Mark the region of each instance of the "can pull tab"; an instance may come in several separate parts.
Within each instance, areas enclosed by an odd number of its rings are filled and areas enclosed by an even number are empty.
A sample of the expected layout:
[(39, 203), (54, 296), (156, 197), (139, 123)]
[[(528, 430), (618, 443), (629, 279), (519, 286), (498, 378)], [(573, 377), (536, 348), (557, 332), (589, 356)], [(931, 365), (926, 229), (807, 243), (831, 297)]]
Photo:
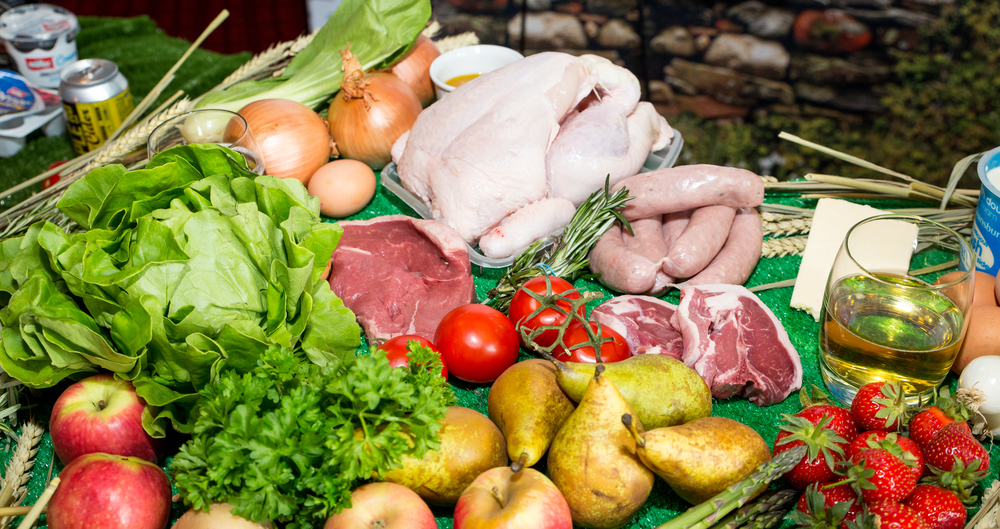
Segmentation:
[(104, 79), (101, 74), (104, 69), (104, 64), (94, 64), (86, 67), (80, 72), (81, 78), (80, 80), (85, 83), (92, 82), (95, 80)]

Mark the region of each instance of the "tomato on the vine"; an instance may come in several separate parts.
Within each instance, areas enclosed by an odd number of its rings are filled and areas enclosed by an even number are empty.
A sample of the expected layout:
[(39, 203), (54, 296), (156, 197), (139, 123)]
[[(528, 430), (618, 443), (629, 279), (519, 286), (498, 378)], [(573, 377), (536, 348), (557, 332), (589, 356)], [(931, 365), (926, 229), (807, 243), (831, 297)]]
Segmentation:
[(518, 338), (513, 324), (504, 314), (491, 307), (479, 304), (469, 304), (458, 307), (450, 312), (441, 320), (436, 331), (434, 340), (445, 362), (449, 367), (451, 374), (465, 381), (476, 383), (493, 382), (505, 370), (516, 362), (519, 350)]
[[(389, 361), (391, 368), (408, 366), (408, 345), (410, 341), (416, 341), (421, 345), (437, 352), (440, 357), (440, 352), (430, 340), (418, 335), (402, 335), (390, 339), (380, 345), (378, 349), (385, 351), (386, 357)], [(445, 380), (448, 376), (448, 369), (443, 357), (441, 357), (442, 368), (441, 375)]]
[[(564, 333), (563, 342), (554, 349), (553, 356), (558, 360), (566, 362), (581, 362), (596, 363), (596, 357), (593, 345), (588, 345), (572, 348), (578, 344), (585, 343), (589, 340), (588, 332), (583, 324), (577, 321), (570, 324)], [(617, 362), (630, 357), (631, 353), (627, 343), (621, 334), (605, 325), (601, 325), (601, 339), (611, 338), (612, 340), (602, 343), (600, 353), (602, 362), (607, 363)], [(596, 334), (597, 330), (597, 323), (593, 321), (586, 322)]]
[[(546, 308), (533, 317), (529, 317), (542, 305), (527, 292), (529, 291), (545, 297), (547, 291), (546, 276), (538, 276), (529, 280), (513, 295), (507, 317), (514, 323), (522, 345), (527, 346), (521, 335), (522, 330), (530, 334), (534, 330), (544, 326), (558, 326), (563, 324), (568, 316), (560, 313), (552, 308)], [(558, 277), (549, 277), (552, 293), (574, 300), (581, 298), (581, 294), (567, 281)], [(550, 347), (558, 337), (558, 330), (550, 329), (541, 332), (533, 340), (535, 344), (541, 347)], [(573, 309), (569, 301), (559, 300), (554, 304), (568, 313)], [(585, 306), (581, 303), (577, 310), (581, 318), (586, 318)]]

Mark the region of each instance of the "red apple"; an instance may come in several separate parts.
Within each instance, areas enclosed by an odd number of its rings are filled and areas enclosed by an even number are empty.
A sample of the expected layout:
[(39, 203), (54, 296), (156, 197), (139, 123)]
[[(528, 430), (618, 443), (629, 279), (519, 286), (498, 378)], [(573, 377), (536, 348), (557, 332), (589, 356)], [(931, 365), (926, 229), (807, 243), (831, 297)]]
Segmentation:
[(324, 525), (324, 529), (368, 529), (374, 527), (382, 529), (437, 529), (437, 523), (430, 509), (421, 497), (407, 487), (398, 484), (385, 482), (376, 482), (364, 485), (354, 490), (351, 495), (351, 507), (329, 518)]
[(53, 408), (50, 423), (50, 433), (55, 452), (64, 464), (71, 462), (81, 455), (98, 452), (140, 458), (154, 463), (160, 455), (160, 440), (148, 435), (142, 425), (142, 414), (146, 403), (137, 395), (134, 387), (130, 381), (116, 380), (111, 374), (101, 374), (84, 379), (70, 386), (58, 398)]
[(171, 505), (171, 488), (168, 476), (157, 466), (142, 459), (99, 453), (93, 453), (79, 457), (66, 466), (59, 475), (61, 482), (48, 504), (47, 522), (49, 529), (164, 529), (169, 521)]
[(573, 529), (571, 513), (567, 502), (554, 483), (543, 474), (531, 468), (525, 468), (516, 474), (508, 467), (497, 467), (481, 473), (462, 494), (457, 502), (454, 515), (454, 529)]

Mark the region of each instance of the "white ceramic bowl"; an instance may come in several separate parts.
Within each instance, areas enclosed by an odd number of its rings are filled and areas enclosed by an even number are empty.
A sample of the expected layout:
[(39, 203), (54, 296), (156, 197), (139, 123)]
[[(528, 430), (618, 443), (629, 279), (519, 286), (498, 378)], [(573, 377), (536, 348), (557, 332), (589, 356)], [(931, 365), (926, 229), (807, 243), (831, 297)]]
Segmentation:
[(495, 45), (473, 45), (459, 48), (445, 53), (436, 58), (432, 63), (429, 70), (430, 76), (435, 86), (436, 95), (439, 99), (456, 88), (445, 83), (455, 77), (471, 74), (483, 74), (491, 72), (518, 60), (524, 58), (520, 53), (512, 49)]

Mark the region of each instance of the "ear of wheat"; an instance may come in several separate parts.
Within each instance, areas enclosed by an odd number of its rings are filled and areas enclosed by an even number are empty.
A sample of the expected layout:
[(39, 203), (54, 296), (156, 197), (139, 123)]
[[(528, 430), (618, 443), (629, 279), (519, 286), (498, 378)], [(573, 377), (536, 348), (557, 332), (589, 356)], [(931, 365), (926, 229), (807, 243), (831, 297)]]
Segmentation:
[[(33, 421), (27, 421), (22, 427), (17, 446), (6, 467), (0, 490), (0, 507), (18, 506), (22, 503), (27, 494), (26, 485), (30, 479), (38, 450), (38, 446), (44, 432), (43, 428), (37, 423)], [(0, 529), (4, 529), (9, 526), (14, 517), (2, 517), (0, 521)]]

